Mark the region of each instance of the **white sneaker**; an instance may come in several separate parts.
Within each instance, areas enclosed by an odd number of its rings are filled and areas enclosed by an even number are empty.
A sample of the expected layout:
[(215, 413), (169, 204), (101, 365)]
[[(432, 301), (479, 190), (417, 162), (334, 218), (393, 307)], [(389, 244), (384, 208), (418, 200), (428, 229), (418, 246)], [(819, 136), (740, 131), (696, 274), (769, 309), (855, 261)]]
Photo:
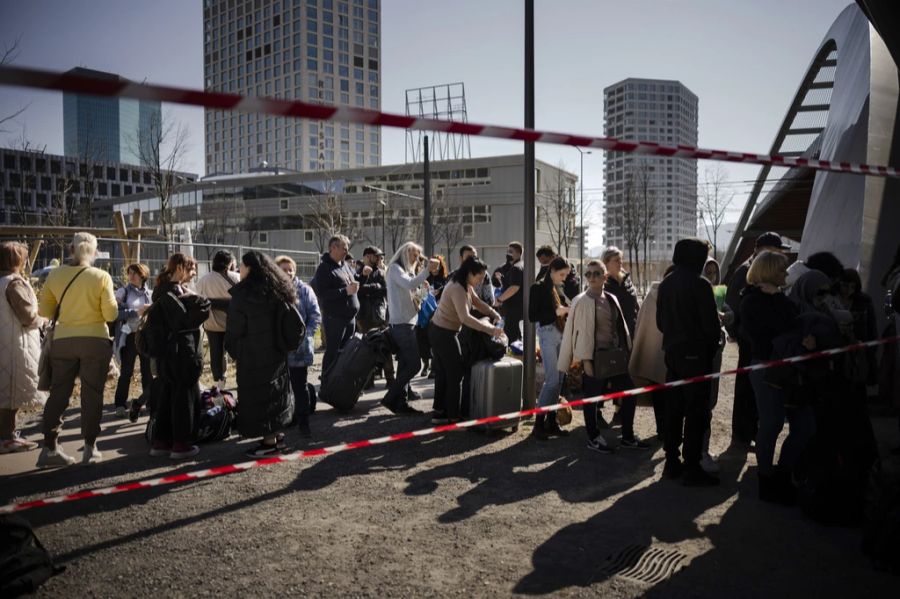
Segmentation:
[(74, 464), (76, 460), (64, 452), (59, 445), (54, 451), (46, 447), (42, 449), (37, 461), (37, 467), (42, 469), (68, 466)]
[(102, 454), (96, 447), (95, 445), (91, 445), (85, 444), (83, 451), (82, 465), (92, 465), (100, 463), (103, 459)]
[(701, 458), (700, 465), (703, 471), (709, 474), (715, 474), (719, 473), (719, 467), (714, 457), (705, 451)]

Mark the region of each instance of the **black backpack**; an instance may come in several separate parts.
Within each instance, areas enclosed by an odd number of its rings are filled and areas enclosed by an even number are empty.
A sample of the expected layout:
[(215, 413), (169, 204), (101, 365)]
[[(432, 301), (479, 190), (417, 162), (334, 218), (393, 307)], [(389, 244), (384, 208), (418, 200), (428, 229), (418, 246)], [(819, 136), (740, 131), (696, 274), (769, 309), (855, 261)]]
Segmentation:
[(279, 302), (276, 309), (275, 334), (276, 347), (285, 354), (291, 352), (296, 351), (299, 347), (305, 336), (306, 328), (303, 318), (295, 305), (284, 302)]
[(35, 592), (41, 584), (53, 576), (63, 571), (66, 567), (54, 565), (52, 558), (36, 537), (29, 523), (21, 517), (13, 515), (0, 516), (0, 597), (17, 597)]
[[(139, 354), (143, 357), (158, 359), (166, 353), (170, 334), (166, 326), (164, 315), (162, 311), (162, 299), (152, 303), (145, 311), (141, 317), (135, 336), (135, 345)], [(176, 295), (169, 291), (168, 296), (174, 299), (179, 307), (186, 312), (186, 308)]]

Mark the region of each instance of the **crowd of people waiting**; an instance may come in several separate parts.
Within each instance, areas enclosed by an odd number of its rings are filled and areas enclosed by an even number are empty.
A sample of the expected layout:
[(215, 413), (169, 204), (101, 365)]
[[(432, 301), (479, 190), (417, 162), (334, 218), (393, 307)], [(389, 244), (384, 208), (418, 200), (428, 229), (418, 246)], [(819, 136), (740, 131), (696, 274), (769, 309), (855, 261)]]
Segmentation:
[[(456, 422), (466, 414), (468, 363), (459, 337), (465, 327), (512, 346), (521, 340), (524, 317), (535, 324), (544, 376), (536, 404), (548, 407), (573, 389), (590, 396), (720, 371), (726, 339), (737, 341), (740, 366), (878, 338), (874, 301), (862, 291), (860, 275), (823, 251), (791, 264), (781, 236), (768, 232), (757, 239), (753, 256), (734, 273), (726, 290), (720, 284), (721, 272), (705, 240), (680, 239), (662, 281), (652, 283), (641, 303), (619, 248), (611, 247), (584, 266), (584, 290), (573, 265), (548, 245), (537, 249), (541, 269), (533, 281), (525, 275), (522, 244), (510, 242), (504, 264), (491, 272), (471, 245), (462, 246), (452, 273), (443, 256), (425, 257), (419, 244), (405, 242), (388, 261), (379, 247), (366, 247), (358, 263), (349, 255), (351, 240), (339, 234), (331, 239), (311, 281), (300, 281), (294, 259), (251, 251), (237, 258), (225, 249), (215, 253), (210, 271), (196, 282), (197, 262), (187, 254), (173, 253), (150, 289), (151, 273), (144, 264), (130, 264), (118, 290), (108, 272), (92, 267), (97, 254), (97, 238), (81, 232), (72, 239), (69, 262), (50, 271), (37, 298), (26, 275), (27, 249), (21, 242), (0, 244), (0, 325), (6, 350), (0, 364), (0, 453), (37, 450), (38, 444), (21, 437), (15, 428), (17, 411), (43, 406), (43, 438), (38, 467), (66, 466), (75, 462), (56, 441), (77, 379), (79, 383), (84, 464), (102, 461), (98, 445), (105, 384), (114, 352), (121, 363), (114, 401), (116, 417), (136, 421), (147, 406), (154, 413), (150, 455), (182, 459), (197, 455), (193, 423), (203, 363), (200, 328), (208, 340), (210, 368), (216, 386), (226, 387), (227, 355), (235, 361), (239, 434), (260, 441), (247, 453), (255, 458), (286, 452), (285, 431), (295, 425), (302, 439), (311, 437), (310, 418), (315, 409), (314, 390), (308, 381), (317, 330), (324, 342), (323, 372), (334, 366), (341, 348), (357, 333), (388, 328), (397, 354), (365, 384), (372, 389), (377, 375), (386, 379), (382, 405), (396, 415), (422, 415), (412, 402), (422, 399), (410, 384), (416, 376), (434, 378), (433, 424)], [(736, 377), (731, 444), (755, 447), (762, 500), (789, 502), (789, 475), (804, 449), (829, 423), (829, 407), (840, 405), (864, 414), (867, 387), (877, 382), (887, 397), (899, 397), (897, 344), (885, 346), (879, 368), (876, 350), (831, 357), (802, 368), (765, 369)], [(666, 454), (664, 476), (695, 486), (717, 485), (717, 463), (709, 451), (711, 413), (718, 397), (718, 383), (706, 381), (655, 392), (651, 397), (658, 439)], [(618, 399), (613, 418), (621, 424), (621, 439), (614, 447), (600, 429), (609, 428), (599, 403), (584, 408), (588, 450), (609, 454), (620, 448), (646, 450), (652, 446), (635, 431), (636, 396)], [(153, 361), (140, 354), (136, 338), (149, 309), (157, 312), (165, 330), (165, 350)], [(882, 335), (897, 334), (893, 313), (900, 283), (900, 249), (884, 279), (889, 327)], [(541, 441), (568, 435), (551, 413), (537, 415), (532, 434)], [(138, 359), (142, 394), (128, 401)], [(787, 420), (789, 432), (776, 461), (776, 441)], [(524, 314), (524, 294), (529, 293), (529, 313)], [(300, 341), (284, 346), (296, 331)], [(113, 340), (107, 323), (116, 322)]]

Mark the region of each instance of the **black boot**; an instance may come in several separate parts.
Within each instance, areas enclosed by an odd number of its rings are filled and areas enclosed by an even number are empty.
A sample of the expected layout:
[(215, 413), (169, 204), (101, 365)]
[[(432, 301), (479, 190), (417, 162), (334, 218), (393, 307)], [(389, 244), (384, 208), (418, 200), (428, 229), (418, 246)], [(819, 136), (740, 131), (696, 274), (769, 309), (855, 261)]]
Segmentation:
[(532, 432), (532, 436), (541, 441), (545, 441), (549, 439), (549, 437), (545, 424), (547, 414), (540, 413), (536, 415), (534, 426)]
[(563, 429), (559, 426), (555, 412), (546, 413), (546, 417), (544, 427), (547, 434), (552, 437), (564, 437), (569, 435), (569, 431)]

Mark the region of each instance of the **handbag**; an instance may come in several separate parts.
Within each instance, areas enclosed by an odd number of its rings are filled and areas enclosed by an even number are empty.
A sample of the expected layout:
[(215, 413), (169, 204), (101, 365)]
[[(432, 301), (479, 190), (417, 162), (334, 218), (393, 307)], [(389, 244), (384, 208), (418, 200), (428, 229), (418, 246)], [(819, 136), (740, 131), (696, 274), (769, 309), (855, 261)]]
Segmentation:
[(562, 406), (556, 412), (556, 419), (559, 426), (567, 426), (572, 422), (573, 416), (573, 409), (568, 404), (569, 402), (564, 398), (560, 396), (559, 403)]
[(605, 379), (627, 373), (629, 360), (627, 352), (621, 348), (611, 348), (609, 349), (595, 349), (593, 356), (593, 360), (594, 378), (601, 379)]
[(417, 326), (423, 329), (427, 328), (430, 321), (437, 309), (437, 301), (435, 297), (429, 293), (423, 299), (419, 308), (417, 322)]
[[(554, 301), (554, 309), (558, 308), (563, 306), (560, 296), (556, 288), (551, 282), (549, 283), (551, 286), (553, 299)], [(557, 315), (555, 320), (555, 324), (557, 328), (560, 332), (564, 332), (567, 315), (561, 316)]]
[(87, 266), (77, 273), (70, 281), (65, 288), (58, 302), (52, 319), (48, 324), (45, 330), (41, 344), (41, 350), (38, 363), (38, 391), (49, 391), (52, 376), (50, 354), (56, 325), (59, 318), (62, 303), (69, 288), (74, 282), (87, 268)]

